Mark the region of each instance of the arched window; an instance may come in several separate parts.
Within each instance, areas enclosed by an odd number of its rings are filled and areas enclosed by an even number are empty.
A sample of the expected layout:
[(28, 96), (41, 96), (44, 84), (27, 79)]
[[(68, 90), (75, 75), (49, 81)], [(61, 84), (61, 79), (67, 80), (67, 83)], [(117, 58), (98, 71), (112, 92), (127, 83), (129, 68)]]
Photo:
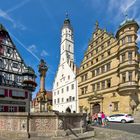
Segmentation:
[(71, 46), (69, 44), (68, 49), (69, 52), (71, 50)]

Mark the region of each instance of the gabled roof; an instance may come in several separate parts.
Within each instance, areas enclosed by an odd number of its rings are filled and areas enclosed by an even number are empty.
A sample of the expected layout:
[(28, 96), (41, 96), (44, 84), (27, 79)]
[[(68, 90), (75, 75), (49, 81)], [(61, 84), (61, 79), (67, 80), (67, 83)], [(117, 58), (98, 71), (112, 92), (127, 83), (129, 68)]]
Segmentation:
[(7, 32), (7, 31), (3, 25), (1, 23), (0, 26), (0, 31), (4, 31)]

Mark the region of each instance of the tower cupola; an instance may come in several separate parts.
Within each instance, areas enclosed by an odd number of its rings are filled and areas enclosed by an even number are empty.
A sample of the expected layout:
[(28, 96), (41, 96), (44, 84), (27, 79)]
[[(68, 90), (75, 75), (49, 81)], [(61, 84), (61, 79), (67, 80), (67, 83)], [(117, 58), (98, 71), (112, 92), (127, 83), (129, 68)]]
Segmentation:
[(72, 26), (71, 25), (69, 17), (68, 19), (68, 14), (66, 14), (66, 19), (65, 17), (64, 23), (62, 28), (70, 28), (68, 29), (73, 30)]

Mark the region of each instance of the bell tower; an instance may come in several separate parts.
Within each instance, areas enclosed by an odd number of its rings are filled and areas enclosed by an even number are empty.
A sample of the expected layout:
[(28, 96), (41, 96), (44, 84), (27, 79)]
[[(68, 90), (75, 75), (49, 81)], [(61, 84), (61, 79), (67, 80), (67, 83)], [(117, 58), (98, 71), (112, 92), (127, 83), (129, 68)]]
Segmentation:
[(61, 34), (61, 40), (60, 55), (60, 65), (61, 65), (66, 62), (70, 61), (74, 61), (74, 46), (73, 33), (73, 29), (71, 25), (70, 21), (67, 14), (66, 15), (66, 19), (65, 17), (64, 23), (62, 27)]

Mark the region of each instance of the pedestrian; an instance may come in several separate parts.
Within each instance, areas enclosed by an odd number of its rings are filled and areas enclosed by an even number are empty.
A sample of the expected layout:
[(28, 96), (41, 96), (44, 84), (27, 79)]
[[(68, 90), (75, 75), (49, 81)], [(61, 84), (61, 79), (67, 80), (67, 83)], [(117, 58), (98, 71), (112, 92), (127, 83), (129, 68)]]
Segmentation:
[(102, 124), (102, 120), (101, 117), (102, 113), (100, 111), (98, 114), (98, 124), (101, 125)]
[(106, 124), (106, 119), (105, 121), (106, 118), (104, 113), (102, 112), (101, 116), (102, 122), (102, 124), (103, 128)]
[(97, 123), (98, 117), (97, 113), (94, 113), (92, 116), (92, 123), (96, 125)]
[(90, 113), (88, 113), (86, 119), (88, 126), (91, 122), (91, 117)]

